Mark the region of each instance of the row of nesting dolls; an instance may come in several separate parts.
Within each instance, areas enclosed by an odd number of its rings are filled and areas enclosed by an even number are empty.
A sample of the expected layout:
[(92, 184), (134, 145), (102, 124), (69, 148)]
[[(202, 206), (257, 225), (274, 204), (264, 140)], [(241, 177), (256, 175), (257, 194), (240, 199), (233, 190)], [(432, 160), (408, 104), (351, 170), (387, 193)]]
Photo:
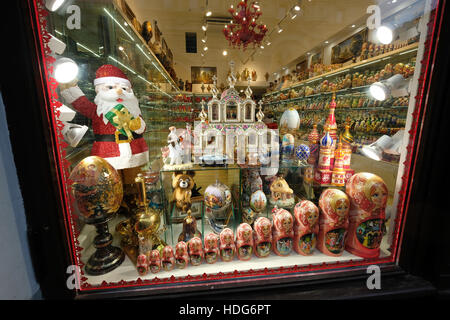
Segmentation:
[(254, 229), (247, 223), (241, 223), (237, 229), (236, 240), (231, 229), (225, 228), (218, 237), (215, 233), (209, 233), (205, 238), (204, 249), (200, 237), (195, 237), (186, 242), (182, 241), (178, 242), (174, 251), (170, 245), (163, 248), (161, 257), (159, 250), (153, 250), (148, 258), (144, 255), (138, 257), (138, 271), (142, 274), (146, 274), (149, 269), (154, 273), (158, 272), (162, 269), (169, 271), (176, 267), (185, 268), (189, 263), (195, 266), (201, 264), (204, 258), (207, 263), (215, 263), (220, 258), (224, 261), (233, 261), (235, 254), (241, 260), (250, 260), (253, 253), (260, 258), (269, 256), (271, 251), (280, 256), (286, 256), (290, 254), (293, 248), (299, 255), (311, 255), (316, 248), (326, 255), (339, 256), (346, 250), (353, 254), (366, 258), (374, 258), (379, 256), (381, 239), (382, 239), (388, 191), (385, 182), (379, 177), (370, 173), (357, 173), (351, 177), (346, 186), (346, 192), (331, 188), (324, 190), (319, 199), (319, 209), (312, 201), (304, 200), (296, 204), (293, 217), (291, 213), (283, 209), (275, 207), (272, 212), (273, 222), (265, 217), (259, 217), (254, 223)]

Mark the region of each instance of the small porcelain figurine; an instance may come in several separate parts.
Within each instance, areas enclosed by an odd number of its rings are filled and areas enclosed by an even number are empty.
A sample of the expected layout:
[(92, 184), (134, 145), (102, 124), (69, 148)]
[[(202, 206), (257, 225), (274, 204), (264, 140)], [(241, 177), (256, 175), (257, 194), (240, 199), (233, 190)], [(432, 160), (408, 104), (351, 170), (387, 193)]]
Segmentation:
[(149, 270), (149, 268), (148, 259), (146, 254), (140, 254), (137, 258), (137, 265), (136, 265), (139, 275), (143, 276), (147, 274)]
[(245, 261), (250, 259), (252, 255), (253, 249), (253, 231), (251, 227), (248, 223), (242, 223), (238, 226), (237, 230), (236, 243), (236, 247), (237, 255), (239, 259)]
[(178, 242), (175, 248), (175, 261), (176, 265), (179, 269), (183, 269), (187, 266), (189, 261), (188, 248), (187, 243), (183, 241), (179, 241), (181, 242)]
[(169, 151), (170, 165), (178, 165), (182, 164), (182, 157), (183, 153), (181, 148), (180, 139), (176, 133), (176, 127), (172, 126), (169, 128), (170, 132), (167, 139)]
[(219, 238), (216, 234), (211, 232), (205, 236), (204, 243), (204, 249), (205, 259), (207, 263), (211, 264), (216, 263), (220, 255), (218, 246)]
[(294, 215), (295, 219), (294, 226), (294, 250), (298, 253), (304, 255), (310, 255), (314, 250), (316, 246), (318, 231), (319, 233), (319, 210), (315, 204), (308, 200), (304, 200), (298, 203), (297, 203), (294, 209)]
[(294, 233), (293, 228), (293, 217), (287, 210), (275, 207), (272, 212), (273, 220), (272, 241), (273, 249), (276, 254), (280, 256), (285, 256), (290, 254), (292, 250), (293, 244)]
[(380, 252), (380, 245), (382, 240), (385, 217), (385, 211), (388, 195), (388, 190), (386, 185), (382, 179), (376, 175), (364, 172), (353, 175), (348, 182), (346, 187), (346, 191), (350, 198), (351, 202), (349, 217), (349, 225), (348, 236), (345, 248), (351, 253), (364, 258), (375, 258), (379, 256)]
[(319, 223), (320, 223), (317, 247), (322, 253), (332, 256), (341, 256), (344, 250), (345, 240), (347, 234), (348, 224), (348, 214), (350, 206), (350, 202), (348, 196), (340, 190), (330, 188), (323, 191), (319, 199), (319, 205), (321, 210)]
[(188, 215), (188, 216), (184, 218), (182, 227), (182, 231), (178, 237), (178, 241), (183, 241), (187, 242), (191, 240), (194, 237), (201, 237), (201, 234), (197, 227), (197, 223), (195, 217), (189, 214)]
[(168, 245), (163, 248), (162, 255), (162, 266), (164, 270), (169, 271), (175, 268), (175, 261), (173, 249), (172, 247)]
[(234, 241), (234, 235), (233, 231), (229, 228), (225, 228), (220, 234), (220, 255), (222, 260), (228, 262), (233, 260), (235, 253), (236, 249)]
[(271, 196), (269, 202), (274, 206), (282, 208), (291, 208), (294, 206), (295, 202), (293, 191), (289, 186), (283, 177), (277, 177), (270, 186)]
[(254, 251), (256, 256), (260, 258), (266, 257), (270, 255), (271, 250), (272, 246), (272, 222), (268, 218), (264, 217), (259, 217), (254, 224), (254, 230), (253, 234), (254, 238)]
[(158, 273), (161, 269), (161, 263), (160, 252), (156, 249), (155, 249), (151, 251), (150, 256), (150, 269), (152, 273)]
[(191, 264), (194, 266), (200, 265), (202, 262), (204, 254), (203, 255), (202, 241), (199, 237), (195, 237), (188, 241), (189, 255)]

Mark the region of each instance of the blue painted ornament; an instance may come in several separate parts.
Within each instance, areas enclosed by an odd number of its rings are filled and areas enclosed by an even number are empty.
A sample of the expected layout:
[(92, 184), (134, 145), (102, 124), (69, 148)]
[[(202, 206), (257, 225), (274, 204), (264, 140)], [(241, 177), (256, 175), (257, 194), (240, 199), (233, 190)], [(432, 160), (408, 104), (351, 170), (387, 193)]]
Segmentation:
[(310, 149), (307, 145), (303, 144), (300, 144), (295, 150), (296, 157), (301, 161), (306, 161), (308, 158), (310, 154)]

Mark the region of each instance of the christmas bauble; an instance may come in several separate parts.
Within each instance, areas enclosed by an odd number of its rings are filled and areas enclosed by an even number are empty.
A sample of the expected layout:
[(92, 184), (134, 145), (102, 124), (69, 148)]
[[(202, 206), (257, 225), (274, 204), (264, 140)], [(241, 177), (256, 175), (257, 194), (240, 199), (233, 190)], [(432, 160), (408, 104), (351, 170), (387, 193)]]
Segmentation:
[(296, 146), (295, 153), (296, 157), (301, 161), (306, 161), (309, 157), (310, 153), (310, 149), (307, 145), (303, 144), (300, 144), (297, 148)]

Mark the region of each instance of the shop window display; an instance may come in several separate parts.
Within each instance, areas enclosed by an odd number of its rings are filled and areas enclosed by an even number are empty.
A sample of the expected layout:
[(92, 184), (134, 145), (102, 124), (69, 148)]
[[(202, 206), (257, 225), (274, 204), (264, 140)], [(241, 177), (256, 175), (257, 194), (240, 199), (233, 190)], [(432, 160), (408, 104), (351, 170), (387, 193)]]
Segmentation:
[[(226, 64), (228, 86), (220, 93), (215, 75), (206, 95), (180, 92), (173, 64), (173, 57), (164, 40), (165, 50), (154, 51), (152, 29), (160, 39), (160, 30), (147, 20), (141, 30), (139, 21), (130, 21), (120, 1), (73, 1), (89, 19), (83, 20), (82, 32), (67, 28), (62, 16), (46, 9), (42, 0), (34, 2), (38, 14), (45, 70), (50, 82), (51, 105), (57, 126), (53, 133), (58, 142), (57, 158), (62, 173), (65, 216), (68, 226), (68, 242), (73, 244), (76, 264), (81, 267), (80, 292), (114, 287), (183, 285), (202, 281), (207, 284), (219, 280), (284, 274), (296, 278), (309, 271), (332, 270), (372, 264), (394, 263), (397, 258), (403, 211), (402, 180), (406, 171), (406, 149), (414, 147), (405, 135), (415, 123), (414, 113), (426, 38), (429, 34), (427, 23), (434, 12), (427, 1), (412, 1), (413, 11), (390, 44), (374, 44), (375, 30), (365, 26), (355, 34), (339, 33), (332, 48), (315, 64), (309, 58), (306, 70), (276, 79), (283, 87), (270, 89), (256, 101), (249, 80), (243, 97), (239, 93), (234, 63)], [(76, 79), (58, 81), (54, 67), (56, 52), (53, 37), (66, 48), (56, 55), (72, 59), (80, 69)], [(269, 129), (265, 121), (269, 112), (274, 115), (279, 129)], [(59, 112), (65, 108), (76, 117), (61, 118)], [(74, 137), (67, 134), (67, 122), (72, 121)], [(419, 30), (412, 36), (411, 28)]]

